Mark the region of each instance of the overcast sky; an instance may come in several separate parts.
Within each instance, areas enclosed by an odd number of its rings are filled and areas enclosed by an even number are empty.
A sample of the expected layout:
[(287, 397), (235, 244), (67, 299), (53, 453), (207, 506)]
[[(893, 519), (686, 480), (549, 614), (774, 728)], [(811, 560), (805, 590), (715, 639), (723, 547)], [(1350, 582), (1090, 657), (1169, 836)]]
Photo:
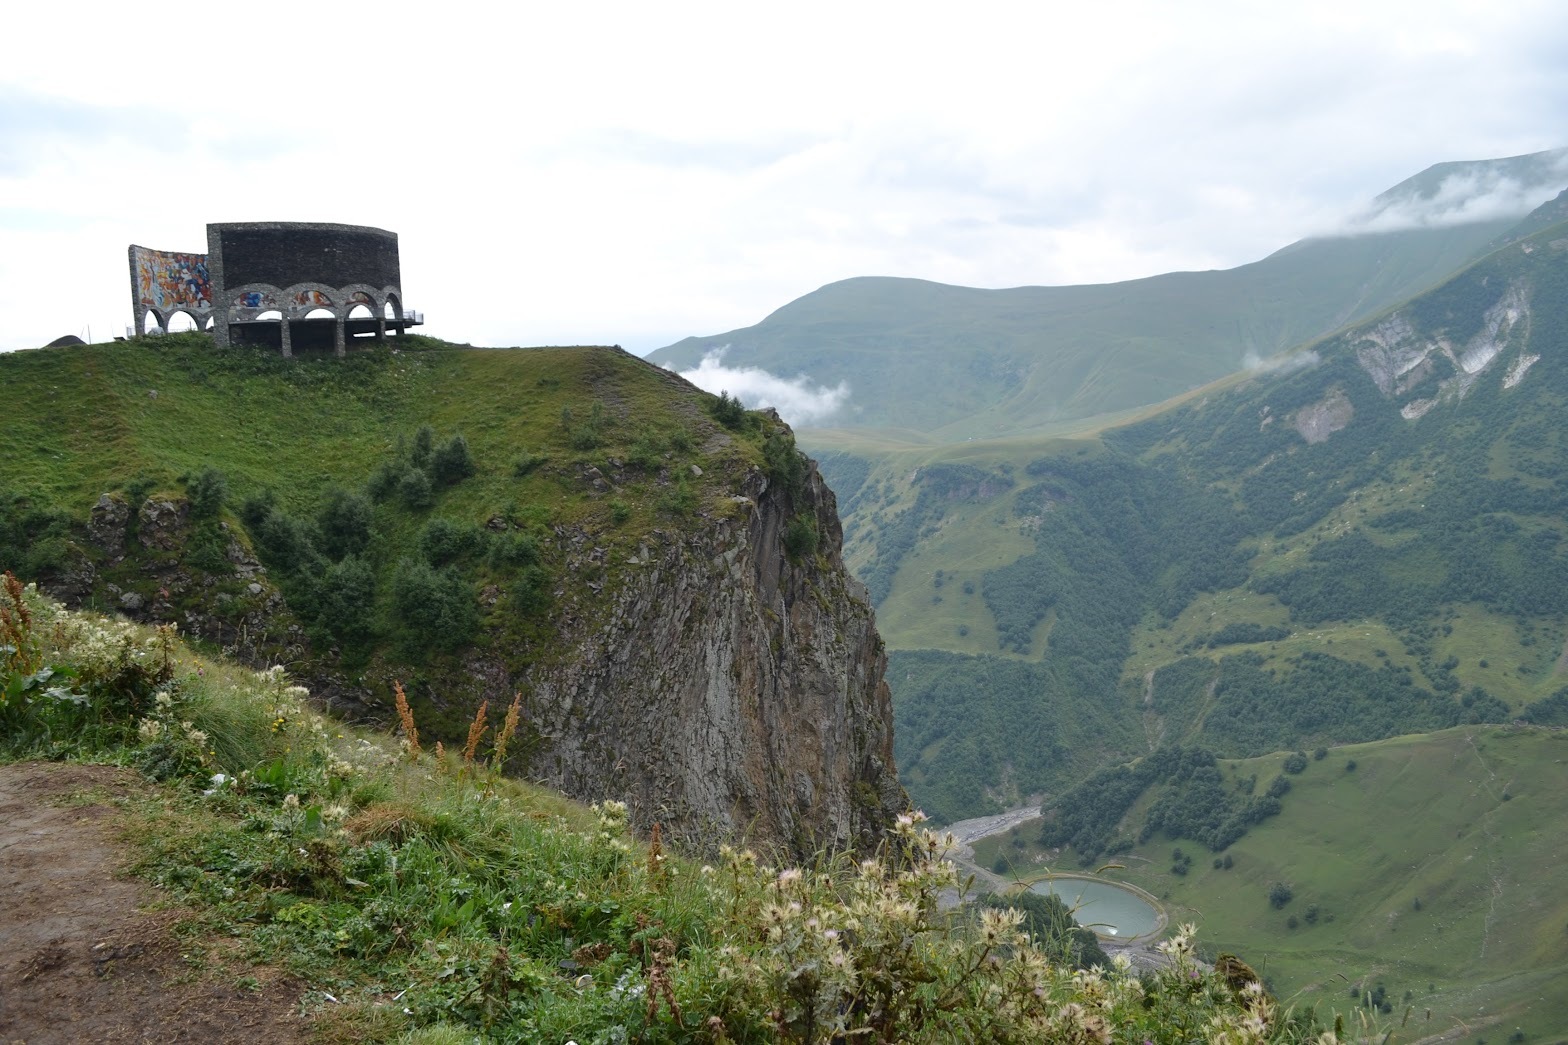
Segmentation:
[(642, 353), (685, 336), (739, 328), (822, 284), (856, 275), (901, 275), (985, 287), (1119, 280), (1171, 270), (1232, 267), (1335, 224), (1377, 192), (1437, 161), (1521, 154), (1568, 144), (1568, 21), (1559, 2), (1246, 3), (701, 3), (646, 3), (141, 5), (27, 4), (8, 10), (0, 54), (0, 350), (33, 346), (70, 332), (103, 339), (130, 321), (125, 245), (204, 252), (207, 221), (316, 220), (380, 226), (399, 233), (406, 304), (427, 313), (427, 333), (473, 344), (617, 343)]

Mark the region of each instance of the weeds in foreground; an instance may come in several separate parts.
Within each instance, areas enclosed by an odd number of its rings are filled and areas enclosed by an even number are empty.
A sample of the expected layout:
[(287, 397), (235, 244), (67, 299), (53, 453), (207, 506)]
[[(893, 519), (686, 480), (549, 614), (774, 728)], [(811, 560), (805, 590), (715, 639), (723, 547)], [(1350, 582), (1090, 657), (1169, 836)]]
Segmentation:
[[(139, 762), (169, 785), (137, 806), (140, 870), (196, 914), (201, 933), (239, 939), (249, 960), (286, 966), (312, 988), (305, 998), (325, 1030), (353, 1040), (545, 1042), (933, 1042), (966, 1041), (1130, 1042), (1335, 1042), (1309, 1014), (1282, 1009), (1255, 982), (1236, 986), (1196, 963), (1190, 926), (1162, 944), (1168, 967), (1140, 975), (1123, 959), (1085, 971), (1036, 948), (1012, 909), (944, 908), (939, 898), (961, 885), (947, 856), (955, 841), (925, 828), (918, 813), (902, 817), (883, 851), (871, 857), (825, 856), (811, 869), (770, 866), (752, 850), (724, 847), (715, 866), (699, 866), (667, 850), (657, 829), (645, 843), (632, 836), (624, 803), (605, 801), (586, 811), (498, 774), (522, 713), (519, 694), (494, 737), (488, 772), (476, 774), (488, 711), (477, 715), (461, 760), (421, 751), (405, 697), (397, 690), (404, 744), (347, 729), (317, 715), (280, 669), (252, 672), (196, 659), (155, 634), (57, 610), (27, 594), (35, 625), (47, 617), (42, 663), (103, 685), (102, 664), (117, 663), (141, 687), (140, 659), (115, 660), (122, 641), (168, 671), (140, 713), (124, 702), (105, 705), (118, 727), (72, 753)], [(7, 732), (0, 741), (15, 756), (17, 735)], [(82, 689), (89, 703), (108, 690)]]

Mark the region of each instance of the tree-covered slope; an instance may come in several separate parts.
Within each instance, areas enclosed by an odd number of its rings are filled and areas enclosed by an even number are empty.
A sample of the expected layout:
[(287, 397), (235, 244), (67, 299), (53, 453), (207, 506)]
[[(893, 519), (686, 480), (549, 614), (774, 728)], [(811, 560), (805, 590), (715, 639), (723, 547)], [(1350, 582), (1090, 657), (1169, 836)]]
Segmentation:
[(916, 801), (953, 818), (983, 812), (991, 803), (1069, 787), (1090, 765), (1178, 744), (1196, 744), (1230, 758), (1520, 717), (1555, 721), (1554, 694), (1568, 687), (1568, 550), (1568, 484), (1562, 419), (1568, 394), (1568, 226), (1558, 223), (1491, 254), (1429, 293), (1299, 354), (1281, 370), (1232, 379), (1145, 420), (1083, 440), (1000, 442), (895, 454), (820, 453), (846, 508), (846, 558), (870, 585), (891, 651), (899, 758)]
[[(727, 346), (727, 362), (851, 387), (850, 403), (832, 423), (848, 427), (896, 429), (946, 441), (999, 436), (1156, 403), (1379, 311), (1439, 282), (1476, 257), (1513, 224), (1513, 217), (1400, 228), (1373, 224), (1363, 234), (1303, 240), (1255, 263), (1224, 271), (1173, 273), (1115, 284), (982, 290), (907, 279), (864, 277), (831, 284), (786, 305), (753, 327), (681, 341), (649, 357), (676, 369), (695, 366), (706, 353)], [(1372, 213), (1389, 222), (1392, 206), (1431, 207), (1438, 188), (1474, 177), (1482, 188), (1508, 176), (1530, 184), (1558, 176), (1556, 152), (1503, 160), (1441, 165), (1379, 196)]]

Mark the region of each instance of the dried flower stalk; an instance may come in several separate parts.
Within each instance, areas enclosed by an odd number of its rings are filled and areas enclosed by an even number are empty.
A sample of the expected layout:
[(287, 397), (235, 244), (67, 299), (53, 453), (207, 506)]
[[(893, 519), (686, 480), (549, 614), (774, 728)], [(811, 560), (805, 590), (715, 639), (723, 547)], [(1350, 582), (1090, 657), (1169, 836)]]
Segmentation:
[(464, 761), (471, 764), (474, 760), (479, 743), (487, 729), (488, 699), (481, 703), (469, 728), (467, 739), (463, 754)]
[(407, 741), (410, 758), (417, 758), (421, 751), (418, 733), (412, 712), (407, 700), (404, 690), (400, 682), (394, 682), (396, 697), (395, 704), (399, 719)]

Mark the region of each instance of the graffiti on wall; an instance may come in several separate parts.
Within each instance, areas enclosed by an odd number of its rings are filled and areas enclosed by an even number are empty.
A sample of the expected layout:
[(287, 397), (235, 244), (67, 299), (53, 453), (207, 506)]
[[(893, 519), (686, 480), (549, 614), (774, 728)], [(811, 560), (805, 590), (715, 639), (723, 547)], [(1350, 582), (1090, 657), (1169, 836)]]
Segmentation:
[(198, 310), (211, 308), (211, 288), (206, 255), (165, 252), (134, 246), (133, 255), (138, 302), (144, 307), (163, 310), (183, 307)]

